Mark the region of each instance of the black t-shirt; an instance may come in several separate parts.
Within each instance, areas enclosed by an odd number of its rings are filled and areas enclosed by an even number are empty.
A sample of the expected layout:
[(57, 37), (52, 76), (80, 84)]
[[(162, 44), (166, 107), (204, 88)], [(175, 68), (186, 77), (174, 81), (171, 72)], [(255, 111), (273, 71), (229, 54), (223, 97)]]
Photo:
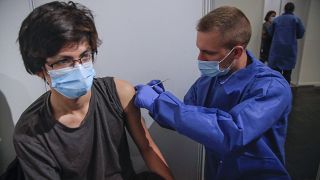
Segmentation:
[(21, 116), (15, 128), (14, 139), (14, 144), (19, 161), (25, 173), (26, 179), (39, 180), (44, 179), (49, 180), (54, 179), (83, 180), (87, 179), (94, 180), (109, 180), (128, 179), (134, 175), (130, 157), (125, 128), (126, 118), (121, 105), (112, 77), (94, 79), (92, 90), (92, 95), (88, 112), (81, 126), (77, 128), (69, 128), (55, 120), (52, 114), (49, 101), (50, 92), (46, 92), (31, 105), (27, 109)]

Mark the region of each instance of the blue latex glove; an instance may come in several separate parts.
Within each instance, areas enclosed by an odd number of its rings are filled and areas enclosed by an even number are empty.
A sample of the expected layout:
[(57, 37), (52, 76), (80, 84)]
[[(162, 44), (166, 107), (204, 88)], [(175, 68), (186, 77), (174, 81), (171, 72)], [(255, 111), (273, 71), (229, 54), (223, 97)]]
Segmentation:
[(138, 108), (143, 108), (147, 109), (151, 114), (153, 111), (153, 105), (156, 98), (158, 98), (159, 94), (158, 92), (154, 90), (151, 86), (147, 85), (143, 85), (141, 84), (136, 86), (135, 85), (136, 92), (136, 96), (134, 102), (135, 106), (140, 107)]
[(165, 91), (165, 89), (162, 83), (158, 83), (162, 81), (158, 80), (152, 80), (148, 83), (146, 83), (150, 86), (153, 86), (153, 88), (156, 92), (160, 94)]

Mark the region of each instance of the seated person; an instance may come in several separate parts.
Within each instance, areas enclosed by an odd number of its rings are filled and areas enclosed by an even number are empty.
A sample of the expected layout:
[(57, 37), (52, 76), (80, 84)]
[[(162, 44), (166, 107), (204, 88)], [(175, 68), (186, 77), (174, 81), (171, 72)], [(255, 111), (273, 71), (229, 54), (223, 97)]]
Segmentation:
[[(23, 112), (15, 128), (14, 137), (14, 146), (26, 179), (39, 180), (44, 179), (49, 180), (68, 179), (81, 180), (88, 179), (92, 180), (147, 179), (174, 179), (162, 155), (152, 139), (144, 123), (139, 109), (134, 106), (133, 101), (135, 90), (128, 82), (110, 77), (100, 78), (95, 78), (95, 72), (93, 64), (99, 43), (98, 36), (91, 11), (82, 5), (71, 2), (67, 3), (54, 1), (41, 6), (32, 11), (23, 22), (19, 34), (18, 40), (23, 61), (28, 73), (39, 76), (52, 88), (42, 95)], [(145, 172), (139, 175), (135, 175), (130, 157), (125, 128), (127, 129), (139, 149), (146, 164), (151, 172)]]

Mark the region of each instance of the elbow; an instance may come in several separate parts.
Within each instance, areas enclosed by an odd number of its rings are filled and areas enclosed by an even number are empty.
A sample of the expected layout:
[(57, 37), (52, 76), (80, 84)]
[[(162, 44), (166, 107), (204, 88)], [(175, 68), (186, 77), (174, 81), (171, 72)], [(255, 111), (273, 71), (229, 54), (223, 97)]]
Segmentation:
[(215, 142), (211, 142), (207, 147), (212, 151), (217, 153), (216, 154), (217, 156), (222, 158), (226, 155), (238, 150), (244, 147), (245, 145), (242, 133), (236, 134), (238, 135), (229, 136), (231, 135), (226, 135), (222, 136), (225, 138), (221, 138), (220, 141)]

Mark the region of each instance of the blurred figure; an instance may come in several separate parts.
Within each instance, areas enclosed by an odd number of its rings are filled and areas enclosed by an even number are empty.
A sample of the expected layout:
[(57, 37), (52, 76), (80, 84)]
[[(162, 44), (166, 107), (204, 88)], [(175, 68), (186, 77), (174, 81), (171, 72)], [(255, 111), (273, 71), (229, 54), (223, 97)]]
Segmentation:
[(260, 50), (260, 60), (264, 63), (268, 61), (269, 52), (271, 44), (272, 37), (270, 37), (267, 31), (276, 15), (276, 12), (272, 10), (269, 10), (264, 19), (266, 21), (263, 23), (262, 32), (262, 36)]
[(284, 7), (285, 12), (280, 17), (275, 18), (268, 30), (269, 35), (272, 36), (272, 40), (270, 52), (268, 61), (268, 65), (275, 70), (279, 71), (284, 77), (290, 85), (292, 69), (294, 69), (296, 63), (297, 51), (297, 40), (303, 37), (305, 29), (301, 21), (298, 17), (293, 14), (295, 7), (293, 3), (289, 2)]

